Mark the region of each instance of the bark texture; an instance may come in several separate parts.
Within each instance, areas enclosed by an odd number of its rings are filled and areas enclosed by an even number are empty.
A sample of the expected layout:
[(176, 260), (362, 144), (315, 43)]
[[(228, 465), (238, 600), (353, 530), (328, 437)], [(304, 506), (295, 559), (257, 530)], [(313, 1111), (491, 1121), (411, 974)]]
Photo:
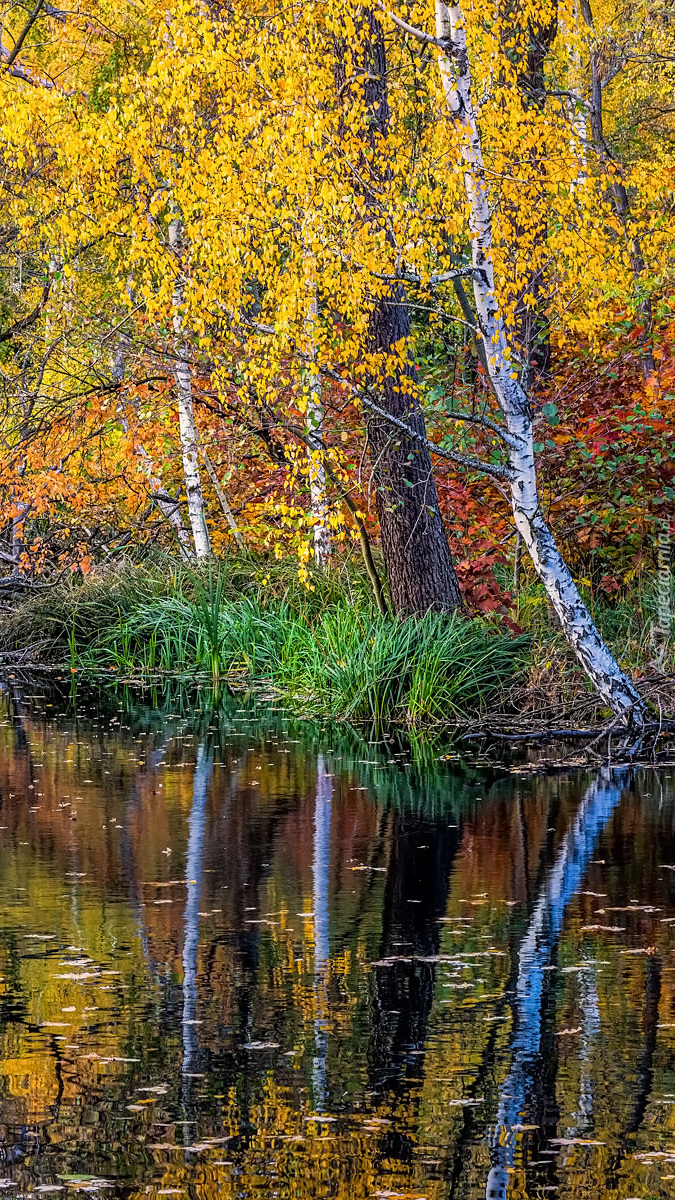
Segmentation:
[(194, 413), (189, 352), (180, 311), (183, 301), (183, 288), (180, 258), (181, 226), (179, 220), (173, 220), (169, 227), (169, 242), (178, 256), (178, 269), (173, 294), (174, 363), (173, 372), (176, 385), (180, 435), (189, 518), (197, 559), (210, 556), (210, 543), (205, 517), (205, 506), (198, 460), (199, 436)]
[[(461, 606), (461, 596), (441, 513), (429, 449), (380, 418), (372, 417), (368, 427), (368, 442), (385, 565), (395, 615), (421, 615), (428, 611), (450, 611)], [(387, 61), (382, 27), (371, 7), (363, 10), (363, 32), (362, 97), (368, 118), (369, 148), (359, 169), (363, 190), (373, 221), (381, 217), (378, 185), (387, 179), (387, 145), (389, 114), (386, 83)], [(387, 287), (379, 286), (372, 298), (369, 325), (370, 352), (394, 356), (394, 347), (410, 337), (410, 323), (405, 288), (398, 283)], [(425, 437), (424, 420), (408, 367), (371, 381), (384, 409)], [(349, 95), (342, 58), (338, 53), (338, 82), (341, 95)]]
[(326, 487), (326, 473), (323, 455), (323, 411), (321, 378), (315, 366), (315, 333), (318, 317), (318, 306), (315, 286), (311, 278), (308, 283), (309, 299), (306, 324), (311, 361), (307, 400), (306, 419), (308, 438), (308, 472), (310, 495), (310, 512), (314, 522), (313, 530), (314, 557), (317, 566), (324, 569), (329, 565), (331, 554), (331, 540), (328, 519), (328, 499)]
[(460, 5), (436, 0), (436, 31), (440, 71), (449, 109), (461, 129), (465, 188), (469, 207), (472, 248), (474, 302), (484, 343), (490, 382), (505, 419), (511, 476), (511, 497), (514, 521), (566, 635), (584, 669), (615, 714), (628, 716), (637, 723), (644, 721), (644, 705), (632, 682), (626, 677), (596, 629), (542, 513), (538, 497), (531, 407), (512, 360), (496, 295), (493, 269), (491, 218), (481, 144), (472, 98), (470, 65), (467, 52), (465, 29)]
[[(461, 596), (440, 511), (429, 449), (379, 418), (372, 418), (369, 424), (369, 443), (384, 558), (394, 611), (398, 615), (450, 610), (461, 606)], [(377, 301), (370, 319), (372, 350), (391, 353), (395, 344), (411, 334), (403, 288)], [(392, 375), (380, 383), (382, 407), (393, 416), (404, 421), (421, 436), (425, 436), (424, 420), (417, 401), (411, 398), (408, 381), (398, 375)]]

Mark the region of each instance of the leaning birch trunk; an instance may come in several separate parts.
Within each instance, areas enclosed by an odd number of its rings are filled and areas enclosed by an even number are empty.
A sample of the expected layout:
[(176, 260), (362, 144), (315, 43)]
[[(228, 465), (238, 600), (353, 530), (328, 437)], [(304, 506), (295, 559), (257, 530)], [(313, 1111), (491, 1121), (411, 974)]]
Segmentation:
[(435, 0), (436, 43), (439, 48), (439, 68), (448, 106), (461, 131), (465, 189), (468, 203), (472, 245), (473, 287), (478, 320), (484, 342), (490, 382), (506, 422), (511, 476), (511, 497), (515, 524), (561, 623), (564, 632), (591, 681), (616, 715), (626, 715), (640, 725), (644, 720), (645, 707), (634, 685), (624, 674), (595, 627), (543, 515), (539, 502), (533, 441), (532, 409), (518, 379), (508, 346), (503, 320), (495, 292), (491, 220), (481, 143), (472, 98), (470, 66), (467, 53), (465, 28), (460, 4), (447, 4), (442, 0)]
[(160, 512), (173, 528), (177, 538), (181, 558), (187, 562), (194, 561), (194, 556), (190, 535), (183, 521), (178, 500), (172, 499), (166, 492), (160, 480), (156, 475), (154, 471), (152, 460), (144, 447), (140, 446), (138, 451), (151, 489), (153, 498)]
[[(323, 456), (323, 412), (321, 378), (315, 364), (315, 347), (318, 318), (318, 307), (316, 289), (312, 272), (306, 278), (306, 288), (309, 298), (305, 323), (309, 346), (309, 377), (306, 414), (306, 422), (308, 437), (308, 470), (310, 494), (310, 511), (313, 521), (314, 558), (317, 566), (322, 569), (327, 568), (331, 554), (331, 543), (328, 519), (328, 504), (326, 486), (326, 474)], [(311, 256), (305, 252), (305, 266), (311, 261)]]
[(153, 461), (144, 446), (140, 445), (137, 450), (149, 483), (153, 499), (162, 515), (172, 527), (176, 535), (181, 558), (187, 562), (194, 561), (194, 556), (190, 535), (183, 521), (178, 500), (172, 499), (166, 492), (154, 469)]
[(206, 449), (200, 445), (200, 450), (207, 472), (215, 490), (223, 512), (236, 544), (240, 551), (245, 551), (244, 539), (238, 527), (227, 498)]
[(172, 301), (175, 356), (173, 370), (176, 385), (183, 466), (187, 498), (189, 518), (197, 559), (210, 556), (210, 543), (205, 517), (205, 506), (198, 461), (199, 436), (194, 413), (189, 355), (180, 311), (183, 301), (182, 271), (180, 258), (181, 224), (177, 218), (169, 224), (169, 243), (177, 257), (177, 272)]
[[(180, 555), (183, 560), (188, 562), (194, 559), (190, 535), (183, 522), (178, 501), (168, 496), (160, 479), (156, 474), (151, 456), (141, 443), (137, 451), (150, 486), (152, 496), (161, 514), (171, 525), (177, 537)], [(126, 357), (123, 345), (119, 343), (115, 353), (112, 370), (113, 377), (119, 384), (124, 378), (126, 367)], [(127, 435), (129, 431), (128, 421), (122, 418), (122, 427)]]

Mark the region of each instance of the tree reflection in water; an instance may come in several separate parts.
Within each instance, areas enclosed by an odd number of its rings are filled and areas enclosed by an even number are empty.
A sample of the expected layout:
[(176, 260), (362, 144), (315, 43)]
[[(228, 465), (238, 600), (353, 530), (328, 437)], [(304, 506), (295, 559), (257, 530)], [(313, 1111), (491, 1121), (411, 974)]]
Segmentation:
[(207, 750), (205, 743), (201, 742), (198, 747), (194, 772), (192, 804), (189, 817), (186, 868), (186, 887), (187, 891), (184, 916), (184, 941), (182, 957), (183, 973), (183, 999), (182, 1032), (183, 1051), (182, 1070), (184, 1078), (195, 1069), (198, 1060), (197, 1005), (198, 988), (197, 984), (199, 932), (199, 914), (202, 889), (205, 832), (209, 787), (213, 770), (213, 750)]
[(0, 1160), (18, 1195), (63, 1185), (63, 1176), (95, 1173), (133, 1200), (178, 1194), (198, 1200), (301, 1200), (423, 1196), (428, 1200), (472, 1200), (485, 1193), (533, 1200), (554, 1185), (561, 1200), (660, 1195), (664, 1163), (650, 1153), (674, 1154), (675, 978), (670, 958), (675, 928), (675, 809), (672, 782), (653, 773), (512, 773), (484, 761), (449, 761), (428, 747), (418, 758), (399, 742), (366, 742), (356, 731), (315, 728), (274, 712), (261, 719), (238, 698), (228, 706), (154, 708), (118, 695), (107, 715), (78, 701), (78, 712), (55, 716), (47, 700), (9, 694), (0, 706)]
[[(514, 1000), (515, 1034), (511, 1049), (511, 1067), (501, 1091), (497, 1117), (490, 1141), (492, 1164), (486, 1187), (486, 1200), (503, 1200), (508, 1192), (509, 1168), (513, 1166), (517, 1139), (515, 1129), (526, 1119), (528, 1104), (537, 1088), (537, 1073), (541, 1066), (542, 1019), (546, 974), (554, 955), (568, 904), (580, 885), (600, 834), (620, 801), (630, 775), (629, 769), (603, 769), (587, 790), (540, 893), (518, 952), (518, 969)], [(596, 1032), (594, 1017), (598, 1006), (590, 1002), (589, 1031)]]
[(324, 1111), (326, 1103), (326, 1082), (328, 1039), (328, 1016), (327, 973), (330, 953), (329, 940), (329, 888), (332, 778), (327, 770), (324, 755), (317, 754), (317, 778), (314, 820), (313, 861), (312, 865), (313, 885), (314, 980), (316, 1012), (314, 1024), (315, 1034), (315, 1050), (313, 1064), (314, 1103), (318, 1112)]

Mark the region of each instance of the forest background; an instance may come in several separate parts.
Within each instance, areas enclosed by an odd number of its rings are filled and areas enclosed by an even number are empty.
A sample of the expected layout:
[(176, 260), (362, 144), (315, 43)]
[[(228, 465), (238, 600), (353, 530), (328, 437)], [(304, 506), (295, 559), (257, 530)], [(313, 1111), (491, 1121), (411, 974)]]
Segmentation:
[[(63, 7), (38, 0), (4, 9), (0, 49), (2, 187), (0, 300), (2, 588), (11, 609), (2, 635), (6, 650), (40, 641), (45, 654), (67, 642), (74, 663), (83, 640), (97, 641), (99, 666), (156, 669), (207, 657), (215, 675), (227, 667), (289, 680), (309, 652), (322, 662), (305, 690), (336, 689), (335, 672), (376, 643), (380, 666), (453, 649), (413, 705), (410, 684), (392, 708), (435, 717), (467, 689), (460, 649), (477, 665), (503, 655), (476, 704), (509, 676), (528, 630), (539, 648), (529, 659), (529, 687), (572, 693), (568, 643), (609, 711), (640, 716), (643, 704), (629, 674), (652, 678), (672, 667), (670, 547), (674, 502), (675, 307), (673, 281), (675, 7), (671, 0), (612, 6), (599, 0), (478, 0), (462, 5), (321, 3), (97, 2)], [(275, 653), (252, 664), (250, 650), (274, 615)], [(279, 628), (280, 604), (293, 613), (292, 654)], [(169, 622), (174, 640), (162, 657), (161, 626)], [(240, 605), (237, 634), (225, 610)]]

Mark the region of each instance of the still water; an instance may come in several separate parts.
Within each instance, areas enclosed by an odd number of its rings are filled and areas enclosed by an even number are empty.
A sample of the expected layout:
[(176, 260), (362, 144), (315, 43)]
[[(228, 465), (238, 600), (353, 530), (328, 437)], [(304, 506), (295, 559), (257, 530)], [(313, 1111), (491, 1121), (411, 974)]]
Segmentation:
[(436, 1200), (494, 1197), (668, 1197), (675, 1194), (675, 780), (672, 770), (541, 773), (409, 752), (392, 741), (366, 743), (351, 733), (297, 724), (273, 707), (261, 715), (235, 698), (210, 711), (209, 705), (123, 696), (69, 701), (8, 684), (0, 703), (0, 1185), (13, 1198), (35, 1193), (67, 1198), (77, 1190), (141, 1197)]

